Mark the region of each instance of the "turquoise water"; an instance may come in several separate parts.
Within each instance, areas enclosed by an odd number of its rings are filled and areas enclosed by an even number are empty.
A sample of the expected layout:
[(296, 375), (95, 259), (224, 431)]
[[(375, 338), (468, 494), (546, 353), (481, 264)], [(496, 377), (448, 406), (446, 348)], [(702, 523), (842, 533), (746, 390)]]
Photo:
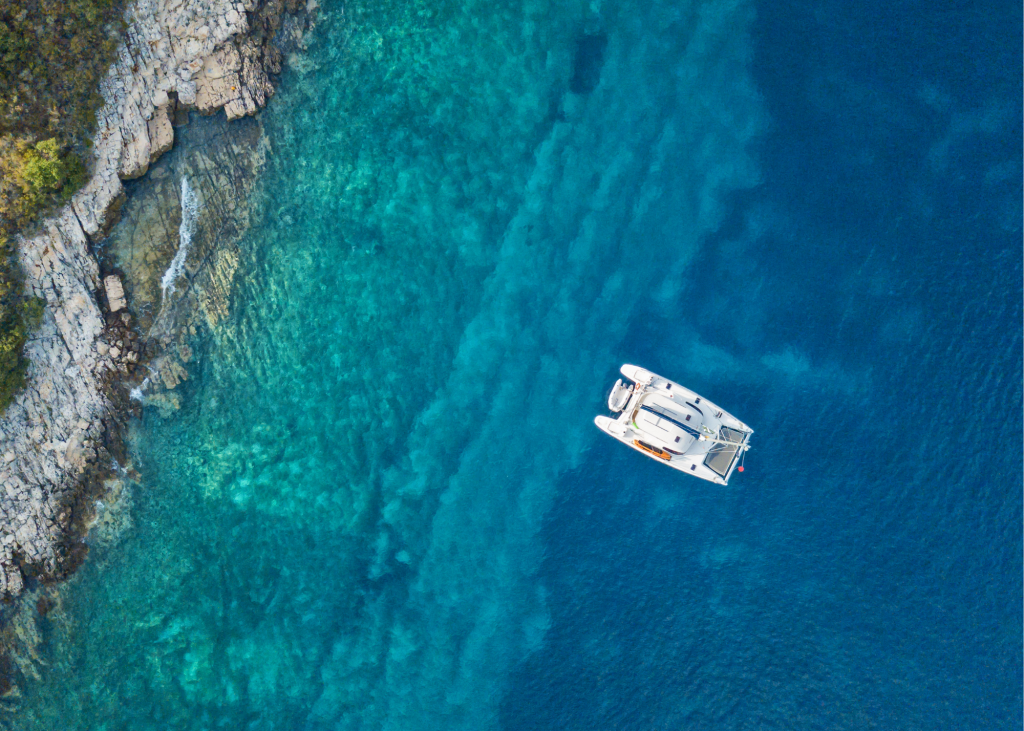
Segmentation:
[[(17, 705), (17, 729), (858, 728), (1004, 727), (1020, 706), (1021, 406), (1018, 103), (980, 105), (934, 82), (907, 114), (885, 79), (865, 80), (848, 59), (784, 48), (803, 16), (734, 3), (326, 3), (302, 72), (289, 70), (263, 120), (272, 152), (237, 277), (231, 316), (195, 344), (200, 359), (177, 414), (147, 409), (131, 435), (142, 478), (132, 491), (131, 526), (115, 546), (98, 546), (65, 591), (62, 620), (44, 621), (44, 669)], [(704, 392), (759, 430), (748, 470), (725, 489), (683, 478), (604, 439), (592, 425), (621, 361), (639, 362)], [(924, 135), (926, 150), (886, 157), (885, 150)], [(828, 103), (856, 111), (837, 124)], [(885, 111), (898, 129), (872, 124)]]

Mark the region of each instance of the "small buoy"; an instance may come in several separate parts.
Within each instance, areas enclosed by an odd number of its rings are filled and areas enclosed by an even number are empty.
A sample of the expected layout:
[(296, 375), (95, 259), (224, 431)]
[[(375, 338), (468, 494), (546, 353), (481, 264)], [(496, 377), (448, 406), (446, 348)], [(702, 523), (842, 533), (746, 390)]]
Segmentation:
[(742, 466), (740, 466), (737, 468), (739, 472), (743, 472), (744, 471), (744, 467)]

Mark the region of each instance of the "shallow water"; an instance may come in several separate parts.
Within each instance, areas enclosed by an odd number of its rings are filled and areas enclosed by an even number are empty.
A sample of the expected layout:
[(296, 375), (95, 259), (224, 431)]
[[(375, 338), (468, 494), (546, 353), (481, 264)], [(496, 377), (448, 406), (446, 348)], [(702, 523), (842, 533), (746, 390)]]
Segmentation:
[[(99, 547), (64, 591), (61, 613), (44, 622), (46, 667), (17, 704), (16, 729), (707, 728), (1004, 728), (1018, 720), (1021, 697), (1021, 421), (1020, 86), (1005, 73), (1017, 45), (993, 19), (926, 14), (910, 34), (902, 16), (832, 7), (738, 3), (368, 3), (326, 4), (308, 58), (287, 74), (263, 121), (272, 151), (253, 228), (242, 243), (231, 316), (196, 346), (200, 361), (173, 416), (147, 409), (131, 435), (143, 478), (132, 490), (132, 526), (115, 546)], [(622, 361), (640, 363), (707, 394), (757, 429), (746, 472), (725, 489), (682, 477), (604, 438), (591, 424)], [(936, 43), (941, 37), (993, 59), (972, 73)]]

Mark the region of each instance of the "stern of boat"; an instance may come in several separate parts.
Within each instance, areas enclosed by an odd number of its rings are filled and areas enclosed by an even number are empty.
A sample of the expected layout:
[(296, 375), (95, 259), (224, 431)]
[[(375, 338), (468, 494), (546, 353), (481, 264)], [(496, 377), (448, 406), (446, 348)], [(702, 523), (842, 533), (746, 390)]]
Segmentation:
[(621, 440), (624, 436), (626, 430), (624, 426), (616, 420), (605, 416), (597, 416), (594, 421), (601, 430), (614, 437)]

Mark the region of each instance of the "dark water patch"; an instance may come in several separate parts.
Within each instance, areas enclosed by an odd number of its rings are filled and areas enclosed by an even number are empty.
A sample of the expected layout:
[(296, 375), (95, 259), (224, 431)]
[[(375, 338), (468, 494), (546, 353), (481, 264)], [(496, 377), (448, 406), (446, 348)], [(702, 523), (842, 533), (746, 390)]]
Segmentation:
[(570, 84), (570, 90), (577, 94), (590, 94), (599, 83), (604, 62), (608, 38), (606, 34), (602, 32), (590, 34), (583, 34), (577, 41), (573, 63), (573, 72)]

